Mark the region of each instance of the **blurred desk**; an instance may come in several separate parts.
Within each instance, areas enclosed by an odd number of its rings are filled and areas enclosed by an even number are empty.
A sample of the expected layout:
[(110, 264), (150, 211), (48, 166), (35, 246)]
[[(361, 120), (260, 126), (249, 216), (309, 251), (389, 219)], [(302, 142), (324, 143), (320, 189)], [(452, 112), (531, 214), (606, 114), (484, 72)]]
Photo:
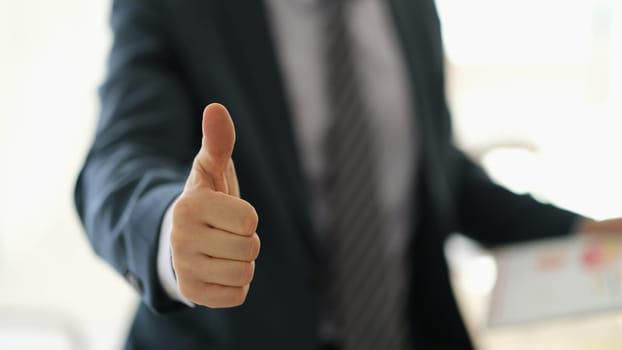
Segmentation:
[(586, 350), (617, 350), (622, 349), (622, 311), (618, 310), (600, 313), (540, 321), (492, 328), (487, 325), (487, 313), (496, 272), (493, 258), (483, 250), (475, 248), (463, 238), (457, 238), (458, 242), (450, 242), (448, 246), (448, 254), (450, 258), (452, 281), (457, 299), (470, 332), (479, 350), (512, 350), (516, 349), (545, 350)]

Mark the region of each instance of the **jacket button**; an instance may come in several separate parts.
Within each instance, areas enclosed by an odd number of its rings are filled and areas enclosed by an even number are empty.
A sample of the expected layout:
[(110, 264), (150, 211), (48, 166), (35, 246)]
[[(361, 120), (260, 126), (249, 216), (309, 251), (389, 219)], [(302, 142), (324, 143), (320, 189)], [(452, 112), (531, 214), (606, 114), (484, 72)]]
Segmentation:
[(140, 280), (135, 275), (128, 271), (128, 272), (125, 273), (125, 278), (126, 280), (130, 285), (138, 294), (142, 294), (143, 290), (142, 284)]

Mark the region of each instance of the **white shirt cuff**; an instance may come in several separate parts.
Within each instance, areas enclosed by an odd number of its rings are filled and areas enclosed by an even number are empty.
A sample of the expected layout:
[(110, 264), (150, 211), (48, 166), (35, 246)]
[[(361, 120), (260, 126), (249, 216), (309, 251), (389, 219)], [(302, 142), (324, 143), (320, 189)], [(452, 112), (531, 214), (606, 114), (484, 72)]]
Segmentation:
[(171, 252), (170, 239), (172, 228), (172, 211), (173, 205), (171, 204), (168, 208), (163, 218), (160, 231), (158, 252), (157, 253), (157, 272), (160, 284), (167, 295), (172, 299), (183, 303), (190, 307), (194, 307), (195, 305), (181, 294), (178, 289), (177, 282), (173, 268)]

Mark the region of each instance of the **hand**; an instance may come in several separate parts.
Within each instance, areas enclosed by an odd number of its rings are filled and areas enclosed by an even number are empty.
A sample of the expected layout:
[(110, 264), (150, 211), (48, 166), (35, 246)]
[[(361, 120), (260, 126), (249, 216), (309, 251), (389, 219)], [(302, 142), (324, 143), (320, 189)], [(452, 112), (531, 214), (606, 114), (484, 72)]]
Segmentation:
[(622, 234), (622, 218), (612, 219), (607, 220), (597, 221), (590, 219), (585, 218), (580, 221), (577, 227), (577, 233), (584, 234)]
[(258, 218), (255, 209), (247, 202), (240, 198), (237, 177), (231, 157), (235, 140), (234, 126), (228, 111), (221, 104), (211, 104), (204, 109), (202, 126), (203, 136), (201, 148), (195, 158), (183, 192), (173, 206), (173, 222), (171, 236), (172, 259), (180, 293), (194, 303), (213, 308), (218, 308), (239, 306), (245, 301), (254, 272), (255, 262), (260, 250), (260, 242), (256, 232)]

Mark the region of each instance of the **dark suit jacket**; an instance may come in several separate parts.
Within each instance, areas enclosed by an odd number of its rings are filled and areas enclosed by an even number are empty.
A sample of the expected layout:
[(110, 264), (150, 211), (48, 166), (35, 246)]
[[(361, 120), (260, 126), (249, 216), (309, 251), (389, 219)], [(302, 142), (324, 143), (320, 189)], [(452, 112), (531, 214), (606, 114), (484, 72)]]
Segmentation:
[[(115, 0), (111, 20), (114, 36), (107, 77), (101, 89), (102, 108), (94, 142), (78, 180), (75, 195), (76, 205), (93, 248), (135, 287), (143, 299), (127, 340), (130, 349), (319, 349), (318, 329), (321, 294), (325, 287), (323, 280), (324, 261), (309, 214), (309, 195), (295, 142), (286, 98), (263, 3), (256, 0)], [(421, 154), (418, 165), (419, 183), (415, 194), (417, 225), (411, 251), (413, 279), (410, 304), (406, 306), (418, 349), (468, 349), (472, 347), (451, 292), (442, 244), (449, 233), (458, 230), (486, 244), (498, 244), (568, 233), (576, 215), (535, 201), (531, 197), (515, 195), (492, 183), (483, 172), (452, 145), (450, 120), (444, 92), (443, 55), (439, 24), (433, 0), (392, 0), (391, 6), (413, 88)], [(243, 197), (255, 206), (260, 218), (258, 231), (263, 245), (248, 299), (242, 307), (218, 310), (200, 307), (188, 308), (166, 298), (157, 281), (156, 264), (158, 237), (163, 212), (181, 191), (191, 162), (200, 145), (202, 107), (215, 100), (229, 107), (237, 129), (237, 142), (234, 155)]]

